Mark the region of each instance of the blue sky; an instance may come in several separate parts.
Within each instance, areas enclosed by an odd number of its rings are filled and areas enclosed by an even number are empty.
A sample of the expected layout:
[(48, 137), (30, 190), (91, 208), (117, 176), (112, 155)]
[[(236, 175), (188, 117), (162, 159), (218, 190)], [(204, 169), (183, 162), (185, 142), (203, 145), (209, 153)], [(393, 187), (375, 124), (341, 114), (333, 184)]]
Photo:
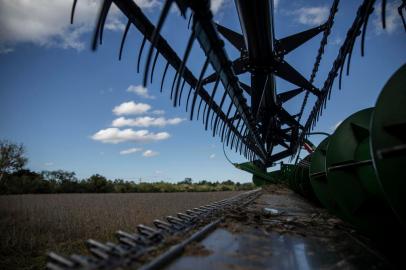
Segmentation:
[[(117, 178), (148, 181), (163, 180), (178, 181), (190, 176), (195, 180), (223, 180), (230, 179), (243, 182), (251, 182), (251, 176), (234, 168), (224, 157), (221, 143), (218, 138), (212, 138), (210, 131), (205, 131), (201, 121), (189, 121), (184, 106), (173, 108), (168, 96), (174, 72), (169, 69), (163, 93), (159, 93), (160, 76), (165, 63), (160, 59), (156, 68), (154, 82), (145, 89), (141, 88), (142, 71), (137, 75), (136, 64), (138, 51), (142, 38), (135, 28), (130, 29), (122, 61), (118, 61), (117, 56), (124, 21), (116, 8), (110, 12), (103, 44), (96, 53), (90, 51), (90, 42), (99, 1), (79, 0), (75, 25), (69, 26), (70, 1), (60, 0), (25, 1), (19, 0), (0, 0), (0, 139), (7, 139), (26, 145), (30, 169), (39, 171), (61, 169), (75, 171), (80, 178), (99, 173), (113, 179)], [(361, 58), (359, 44), (355, 48), (349, 76), (344, 78), (341, 92), (335, 84), (332, 98), (315, 130), (332, 132), (336, 124), (357, 110), (373, 106), (380, 91), (391, 74), (406, 61), (406, 37), (395, 8), (399, 5), (400, 1), (388, 1), (387, 30), (381, 30), (379, 16), (374, 13), (369, 24), (366, 43), (366, 57)], [(287, 1), (279, 0), (277, 4), (275, 23), (276, 36), (280, 38), (309, 28), (323, 22), (328, 14), (330, 1)], [(321, 87), (361, 1), (341, 1), (336, 19), (315, 85)], [(163, 34), (181, 56), (188, 36), (187, 23), (174, 10), (164, 27)], [(320, 36), (287, 56), (287, 60), (307, 77), (310, 73), (320, 41)], [(215, 0), (212, 5), (216, 21), (241, 33), (233, 1), (227, 0)], [(161, 6), (160, 0), (136, 0), (151, 20), (155, 22)], [(201, 49), (195, 44), (193, 54), (188, 63), (189, 68), (197, 75), (204, 61)], [(278, 91), (290, 90), (294, 86), (278, 79)], [(288, 110), (295, 113), (302, 97), (288, 103)], [(243, 158), (228, 151), (228, 155), (233, 162), (243, 162)], [(231, 59), (238, 57), (238, 52), (227, 45)], [(313, 142), (318, 143), (322, 138), (315, 137)], [(142, 57), (141, 68), (145, 65)], [(242, 81), (248, 76), (241, 76)]]

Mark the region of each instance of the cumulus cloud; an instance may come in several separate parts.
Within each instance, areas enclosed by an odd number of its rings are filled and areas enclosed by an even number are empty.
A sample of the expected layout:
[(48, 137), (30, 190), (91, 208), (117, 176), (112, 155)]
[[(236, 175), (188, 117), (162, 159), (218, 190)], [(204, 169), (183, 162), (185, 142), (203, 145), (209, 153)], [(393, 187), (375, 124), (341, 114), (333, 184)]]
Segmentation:
[(154, 151), (150, 150), (146, 150), (143, 154), (144, 157), (153, 157), (159, 155), (159, 152)]
[(383, 29), (382, 25), (381, 14), (381, 5), (377, 3), (374, 14), (373, 18), (373, 22), (375, 33), (375, 34), (380, 35), (384, 33), (391, 34), (395, 32), (398, 28), (401, 28), (402, 24), (401, 19), (397, 10), (397, 6), (398, 8), (401, 4), (401, 1), (396, 1), (390, 2), (388, 1), (386, 8), (386, 29)]
[[(50, 47), (56, 47), (65, 49), (72, 48), (77, 50), (81, 50), (85, 47), (85, 43), (81, 39), (84, 33), (92, 32), (95, 26), (95, 22), (101, 1), (95, 0), (81, 0), (77, 2), (74, 25), (70, 25), (70, 16), (72, 1), (62, 0), (37, 0), (33, 1), (21, 0), (0, 0), (0, 43), (11, 48), (18, 43), (30, 43), (41, 46)], [(123, 14), (113, 5), (109, 12), (105, 27), (106, 29), (115, 31), (123, 29), (124, 25), (121, 19)], [(157, 0), (136, 0), (140, 7), (144, 9), (152, 9), (160, 5)]]
[(146, 116), (144, 117), (138, 117), (134, 119), (124, 118), (126, 117), (120, 117), (116, 119), (112, 122), (112, 126), (117, 127), (129, 126), (142, 127), (149, 127), (153, 126), (158, 127), (164, 127), (167, 125), (175, 125), (179, 124), (185, 120), (184, 118), (174, 117), (176, 118), (171, 118), (167, 119), (163, 117), (158, 117), (158, 118)]
[(145, 9), (150, 10), (160, 6), (161, 5), (160, 1), (156, 0), (135, 0), (135, 3), (141, 8), (145, 10)]
[(166, 113), (165, 112), (164, 110), (156, 110), (152, 111), (152, 114), (158, 115), (162, 115)]
[(131, 154), (142, 151), (142, 148), (131, 148), (124, 150), (120, 151), (121, 156), (122, 155), (126, 155)]
[(321, 24), (325, 22), (327, 19), (329, 15), (329, 7), (325, 6), (321, 6), (317, 7), (303, 7), (291, 12), (288, 14), (295, 15), (296, 19), (295, 20), (300, 23), (305, 25), (312, 26), (316, 26)]
[(91, 136), (92, 139), (104, 143), (110, 143), (115, 144), (130, 141), (138, 143), (143, 143), (164, 140), (170, 138), (170, 133), (164, 132), (154, 133), (147, 130), (140, 130), (136, 131), (132, 129), (124, 129), (112, 128), (103, 129), (98, 131), (98, 132)]
[(130, 102), (125, 102), (117, 106), (113, 109), (113, 113), (117, 115), (131, 115), (142, 114), (148, 111), (151, 107), (149, 104), (141, 103), (136, 103), (133, 101), (128, 101)]
[(156, 97), (149, 95), (148, 90), (147, 88), (141, 85), (136, 85), (138, 86), (132, 85), (131, 85), (127, 88), (127, 92), (135, 93), (136, 94), (141, 97), (149, 99), (153, 99)]
[(225, 0), (211, 0), (211, 5), (210, 7), (212, 12), (215, 14), (221, 9), (225, 2)]
[(216, 153), (215, 155), (214, 153), (209, 156), (210, 159), (214, 159), (216, 155)]

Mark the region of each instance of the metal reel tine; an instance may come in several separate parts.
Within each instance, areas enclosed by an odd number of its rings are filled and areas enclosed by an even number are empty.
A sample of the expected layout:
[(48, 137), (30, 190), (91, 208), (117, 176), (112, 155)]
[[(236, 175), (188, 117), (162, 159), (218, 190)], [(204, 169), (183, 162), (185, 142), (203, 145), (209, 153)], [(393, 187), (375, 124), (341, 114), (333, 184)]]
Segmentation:
[(203, 125), (205, 125), (205, 117), (208, 105), (208, 104), (206, 101), (205, 104), (202, 116)]
[[(214, 128), (213, 124), (214, 116), (218, 114), (214, 112), (212, 113), (211, 122), (210, 120), (211, 124), (210, 122), (211, 128), (212, 132)], [(214, 137), (214, 133), (212, 136)]]
[(183, 78), (184, 70), (189, 56), (192, 49), (195, 37), (195, 35), (193, 31), (189, 38), (181, 64), (179, 68), (179, 71), (180, 75), (177, 82), (176, 86), (175, 95), (173, 106), (176, 107), (176, 103), (178, 98), (178, 93), (181, 79)]
[[(191, 107), (191, 111), (190, 120), (193, 120), (194, 109), (197, 97), (200, 91), (200, 89), (202, 86), (202, 81), (206, 71), (209, 63), (210, 63), (209, 57), (206, 57), (206, 59), (204, 63), (201, 71), (200, 74), (196, 89), (195, 90)], [(210, 53), (209, 51), (208, 56)]]
[(77, 0), (73, 0), (73, 2), (71, 12), (70, 23), (73, 24), (74, 20), (74, 16), (77, 3)]
[[(236, 132), (233, 132), (232, 138), (231, 141), (231, 149), (233, 149), (234, 143), (236, 136)], [(236, 128), (235, 126), (236, 130), (238, 130), (239, 124), (240, 126), (241, 119), (242, 118), (240, 118), (237, 123)], [(242, 132), (240, 131), (239, 131), (240, 133)]]
[[(229, 121), (228, 118), (229, 120), (229, 115), (231, 111), (233, 104), (231, 100), (230, 103), (229, 107), (227, 111), (226, 118), (224, 122)], [(225, 127), (224, 129), (225, 124), (224, 124), (221, 134), (221, 141), (223, 141), (224, 137)]]
[[(227, 147), (229, 144), (229, 140), (231, 133), (232, 130), (233, 129), (229, 128), (226, 138), (227, 143)], [(238, 111), (236, 108), (235, 111), (234, 115), (232, 119), (234, 119), (229, 123), (232, 127), (233, 125), (233, 124), (238, 113)]]
[(122, 54), (124, 46), (124, 45), (129, 29), (130, 29), (131, 23), (130, 19), (129, 19), (126, 25), (122, 38), (120, 46), (119, 55), (119, 60), (120, 62), (122, 58)]
[(382, 0), (381, 3), (381, 15), (382, 25), (383, 29), (386, 29), (386, 0)]
[[(216, 118), (214, 123), (213, 132), (213, 137), (215, 136), (216, 132), (217, 123), (219, 118), (219, 114), (217, 112)], [(222, 109), (225, 99), (227, 95), (227, 90), (225, 90), (222, 98), (220, 104), (220, 110)], [(227, 84), (226, 89), (228, 89), (229, 85), (228, 86)]]
[(103, 5), (106, 6), (102, 9), (104, 10), (101, 23), (99, 37), (99, 43), (102, 44), (104, 29), (105, 23), (107, 18), (108, 12), (111, 6), (112, 2), (112, 0), (105, 0)]
[(183, 81), (180, 92), (179, 96), (178, 105), (179, 107), (181, 104), (181, 100), (183, 92), (184, 87), (186, 82), (186, 79), (183, 79)]
[(159, 54), (159, 52), (157, 49), (156, 52), (153, 62), (152, 71), (151, 69), (150, 83), (154, 82), (153, 81), (153, 76), (155, 68)]
[(365, 17), (366, 15), (365, 21), (363, 27), (361, 41), (361, 55), (363, 58), (365, 51), (365, 38), (368, 22), (370, 15), (373, 11), (374, 7), (373, 9), (372, 1), (368, 6), (368, 10), (366, 12)]
[[(173, 96), (173, 92), (175, 84), (175, 83), (177, 80), (179, 74), (179, 70), (176, 70), (175, 72), (175, 76), (174, 76), (171, 88), (170, 98), (172, 101)], [(175, 102), (176, 104), (176, 101)]]
[(193, 16), (193, 12), (192, 12), (189, 17), (187, 28), (190, 29), (190, 24)]
[[(222, 131), (225, 126), (225, 121), (222, 119), (220, 119), (220, 125), (218, 135), (220, 135)], [(220, 137), (222, 143), (223, 143), (223, 139)]]
[[(206, 119), (205, 130), (207, 130), (208, 126), (208, 120), (210, 113), (210, 111), (212, 108), (213, 101), (219, 84), (220, 80), (220, 76), (219, 75), (216, 81), (213, 89), (212, 92), (210, 99), (210, 102), (208, 106), (208, 110), (207, 112)], [(221, 74), (221, 71), (220, 72)]]
[(245, 134), (241, 131), (243, 130), (245, 126), (244, 123), (241, 126), (240, 130), (240, 134), (238, 137), (235, 133), (236, 136), (234, 136), (235, 142), (235, 152), (239, 151), (238, 150), (238, 146), (239, 142), (242, 138), (241, 137)]
[(348, 54), (347, 65), (347, 70), (346, 74), (347, 76), (349, 75), (350, 65), (352, 55), (354, 43), (353, 42), (350, 46), (350, 49)]
[(163, 86), (166, 75), (169, 65), (169, 61), (168, 61), (165, 67), (163, 75), (161, 81), (160, 90), (161, 94), (163, 90)]
[(167, 16), (170, 10), (170, 8), (174, 0), (166, 0), (156, 26), (152, 34), (151, 39), (151, 45), (149, 49), (145, 66), (143, 82), (144, 87), (145, 86), (147, 85), (147, 81), (149, 70), (151, 59), (152, 58), (153, 48), (155, 48), (157, 44), (158, 40), (160, 36), (160, 32)]
[(406, 3), (404, 2), (398, 7), (398, 11), (399, 15), (401, 18), (405, 31), (406, 31), (406, 24), (405, 17), (404, 17), (402, 9), (405, 8), (406, 10)]
[(342, 65), (341, 66), (339, 76), (339, 90), (341, 90), (342, 82), (342, 75), (344, 67), (345, 62), (345, 58), (344, 61)]
[(199, 118), (200, 113), (202, 102), (203, 104), (203, 99), (201, 97), (199, 104), (197, 114), (197, 121)]
[(97, 49), (99, 36), (101, 33), (102, 23), (106, 22), (105, 21), (105, 18), (107, 15), (109, 8), (111, 5), (111, 0), (104, 0), (104, 1), (100, 9), (99, 15), (95, 31), (93, 37), (92, 46), (92, 50), (94, 51)]
[[(247, 126), (246, 125), (244, 132), (244, 138), (246, 138), (249, 132), (249, 130)], [(241, 155), (241, 150), (244, 149), (244, 150), (246, 149), (242, 147), (245, 146), (246, 146), (246, 142), (242, 141), (241, 144), (240, 149), (240, 153)]]
[(193, 86), (191, 85), (190, 84), (189, 92), (187, 98), (186, 107), (186, 111), (187, 113), (188, 109), (189, 100)]
[[(137, 62), (137, 73), (139, 73), (140, 66), (140, 62), (142, 54), (146, 41), (146, 36), (144, 36), (142, 42), (139, 52)], [(145, 87), (145, 84), (144, 85)]]

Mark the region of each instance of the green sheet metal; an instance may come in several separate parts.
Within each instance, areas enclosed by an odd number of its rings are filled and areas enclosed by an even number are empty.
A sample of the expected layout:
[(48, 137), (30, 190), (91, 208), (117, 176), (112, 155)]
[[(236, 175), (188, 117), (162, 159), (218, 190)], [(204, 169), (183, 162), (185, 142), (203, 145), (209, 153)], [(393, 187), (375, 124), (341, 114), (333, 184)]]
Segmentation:
[(232, 164), (238, 169), (243, 170), (252, 174), (255, 176), (255, 181), (253, 176), (253, 180), (254, 184), (262, 185), (265, 183), (277, 183), (278, 181), (277, 176), (278, 178), (278, 174), (273, 172), (269, 173), (263, 171), (259, 168), (252, 162), (246, 162), (244, 163), (239, 163), (241, 164), (236, 163)]
[(378, 175), (378, 179), (386, 198), (403, 225), (406, 226), (406, 130), (406, 65), (403, 65), (390, 79), (384, 87), (377, 101), (371, 124), (371, 142), (373, 165)]
[(373, 112), (373, 108), (368, 108), (358, 112), (345, 119), (330, 137), (326, 155), (326, 161), (328, 185), (333, 192), (334, 199), (337, 203), (339, 209), (345, 219), (365, 233), (372, 237), (379, 236), (383, 236), (382, 232), (390, 228), (395, 229), (397, 225), (395, 218), (383, 195), (372, 165), (369, 144), (369, 124)]
[(315, 195), (324, 207), (334, 214), (338, 216), (342, 217), (342, 214), (339, 209), (337, 203), (334, 198), (334, 190), (329, 186), (327, 177), (326, 166), (326, 156), (329, 139), (327, 136), (317, 147), (312, 155), (311, 163), (309, 168), (310, 182)]

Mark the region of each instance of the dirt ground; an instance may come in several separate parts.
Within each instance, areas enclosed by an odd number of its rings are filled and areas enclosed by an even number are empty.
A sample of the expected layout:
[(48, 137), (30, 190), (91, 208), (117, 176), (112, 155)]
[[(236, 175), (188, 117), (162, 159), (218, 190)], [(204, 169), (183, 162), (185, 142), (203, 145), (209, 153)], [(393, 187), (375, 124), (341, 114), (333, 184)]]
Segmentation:
[(61, 254), (69, 254), (75, 251), (85, 250), (84, 240), (92, 238), (102, 241), (114, 240), (114, 232), (118, 230), (133, 231), (137, 224), (150, 224), (154, 219), (173, 214), (195, 207), (236, 195), (240, 192), (217, 192), (191, 193), (144, 193), (122, 194), (64, 194), (42, 195), (22, 195), (0, 196), (0, 269), (43, 269), (45, 264), (45, 255), (47, 251), (55, 251)]

